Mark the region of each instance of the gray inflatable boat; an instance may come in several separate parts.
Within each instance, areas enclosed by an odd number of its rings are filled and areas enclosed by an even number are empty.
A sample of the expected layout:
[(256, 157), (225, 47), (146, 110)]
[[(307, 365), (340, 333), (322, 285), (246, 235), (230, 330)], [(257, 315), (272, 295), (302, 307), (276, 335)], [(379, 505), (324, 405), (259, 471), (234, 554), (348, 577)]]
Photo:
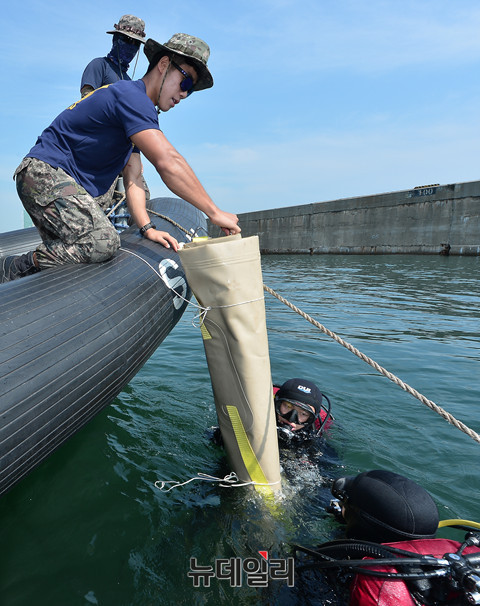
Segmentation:
[[(5, 493), (113, 400), (144, 364), (174, 327), (182, 315), (191, 295), (178, 254), (140, 236), (137, 228), (131, 227), (121, 234), (122, 247), (111, 260), (105, 263), (64, 266), (0, 285), (0, 494)], [(189, 204), (176, 198), (158, 198), (150, 201), (151, 216), (158, 229), (170, 232), (180, 243), (190, 241), (193, 235), (206, 235), (206, 221), (202, 213)], [(39, 240), (35, 228), (0, 234), (0, 257), (33, 250)]]

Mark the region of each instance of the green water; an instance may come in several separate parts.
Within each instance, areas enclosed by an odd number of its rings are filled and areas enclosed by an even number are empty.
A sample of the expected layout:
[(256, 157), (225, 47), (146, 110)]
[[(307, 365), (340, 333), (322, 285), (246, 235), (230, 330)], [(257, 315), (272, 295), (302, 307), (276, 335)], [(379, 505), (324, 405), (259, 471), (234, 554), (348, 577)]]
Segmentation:
[[(201, 565), (212, 566), (216, 558), (258, 557), (258, 550), (268, 550), (271, 557), (285, 557), (292, 541), (310, 545), (329, 539), (338, 526), (324, 511), (329, 498), (329, 479), (373, 468), (390, 469), (411, 477), (429, 490), (439, 507), (441, 518), (460, 517), (479, 521), (480, 479), (478, 469), (480, 445), (275, 299), (265, 295), (273, 380), (278, 383), (294, 375), (313, 379), (331, 399), (336, 420), (321, 454), (311, 460), (283, 459), (291, 480), (276, 508), (269, 507), (260, 496), (245, 488), (228, 489), (206, 482), (193, 482), (165, 494), (154, 486), (156, 479), (185, 481), (202, 471), (223, 478), (229, 471), (221, 449), (212, 444), (205, 430), (215, 423), (215, 408), (199, 330), (190, 324), (195, 312), (188, 309), (179, 325), (115, 402), (0, 501), (0, 605), (5, 606), (115, 606), (179, 604), (265, 604), (336, 603), (330, 598), (303, 598), (303, 587), (288, 588), (283, 581), (271, 581), (267, 588), (230, 587), (228, 582), (213, 580), (210, 588), (194, 588), (188, 574), (192, 555)], [(282, 256), (262, 258), (265, 283), (475, 431), (480, 432), (479, 408), (480, 314), (480, 258), (397, 256)]]

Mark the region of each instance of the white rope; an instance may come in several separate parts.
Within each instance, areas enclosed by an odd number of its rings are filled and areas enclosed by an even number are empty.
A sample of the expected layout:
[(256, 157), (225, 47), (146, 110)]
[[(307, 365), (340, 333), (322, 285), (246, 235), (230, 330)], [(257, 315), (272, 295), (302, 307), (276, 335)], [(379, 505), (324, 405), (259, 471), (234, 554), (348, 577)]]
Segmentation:
[[(215, 309), (229, 308), (247, 304), (264, 300), (264, 295), (255, 299), (248, 300), (226, 305), (214, 306), (209, 306), (205, 307), (201, 305), (193, 303), (191, 300), (188, 300), (179, 293), (165, 281), (164, 281), (162, 276), (156, 268), (151, 265), (146, 259), (133, 251), (120, 247), (119, 249), (136, 257), (150, 267), (162, 280), (165, 284), (174, 294), (185, 302), (191, 305), (199, 310), (199, 312), (192, 320), (192, 325), (197, 328), (203, 324), (206, 318), (208, 311)], [(199, 324), (194, 323), (197, 319), (201, 320)]]
[[(199, 472), (197, 475), (184, 482), (158, 480), (153, 484), (157, 489), (163, 492), (169, 492), (175, 488), (181, 487), (193, 481), (197, 480), (201, 481), (218, 482), (220, 487), (229, 488), (243, 487), (252, 485), (255, 486), (271, 486), (280, 483), (280, 481), (269, 483), (258, 483), (253, 481), (247, 482), (240, 482), (235, 472), (232, 472), (223, 478), (220, 478)], [(166, 488), (166, 484), (172, 484), (171, 488)]]
[(279, 481), (263, 483), (253, 481), (232, 483), (228, 485), (224, 485), (220, 484), (221, 487), (230, 488), (242, 487), (247, 486), (256, 486), (267, 487), (276, 485), (281, 483), (281, 480), (277, 480)]
[[(184, 482), (170, 481), (157, 480), (154, 485), (157, 489), (163, 492), (168, 492), (174, 489), (185, 485), (195, 480), (215, 482), (234, 482), (238, 481), (236, 474), (232, 472), (223, 478), (219, 478), (206, 474), (200, 472), (194, 477)], [(168, 484), (174, 484), (169, 488), (164, 488)]]
[(234, 307), (255, 302), (264, 300), (264, 296), (258, 298), (237, 303), (229, 304), (230, 305), (212, 306), (207, 309), (218, 309)]
[(163, 278), (162, 277), (158, 270), (153, 266), (144, 258), (133, 251), (130, 250), (119, 246), (119, 250), (130, 254), (136, 257), (147, 265), (161, 278)]
[[(264, 296), (255, 299), (249, 300), (227, 305), (214, 306), (210, 306), (204, 307), (198, 306), (190, 302), (194, 306), (202, 311), (192, 319), (192, 325), (197, 328), (200, 328), (205, 321), (207, 316), (208, 312), (215, 309), (229, 308), (247, 304), (264, 300)], [(199, 323), (195, 323), (197, 319), (199, 319)]]
[(200, 315), (207, 312), (210, 308), (206, 308), (202, 306), (196, 304), (189, 300), (184, 297), (167, 283), (163, 278), (159, 271), (150, 263), (144, 258), (138, 254), (131, 250), (120, 247), (119, 249), (136, 257), (143, 262), (153, 270), (164, 283), (174, 294), (185, 302), (200, 310)]

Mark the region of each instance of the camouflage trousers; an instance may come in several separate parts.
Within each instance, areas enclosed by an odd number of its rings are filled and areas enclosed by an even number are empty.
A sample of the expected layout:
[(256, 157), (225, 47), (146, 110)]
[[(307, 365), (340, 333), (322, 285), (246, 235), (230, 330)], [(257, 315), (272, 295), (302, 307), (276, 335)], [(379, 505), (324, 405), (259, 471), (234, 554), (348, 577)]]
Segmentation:
[(42, 242), (35, 251), (40, 270), (60, 265), (76, 263), (96, 263), (110, 259), (120, 246), (120, 237), (104, 212), (109, 205), (113, 194), (114, 182), (110, 190), (95, 199), (71, 177), (60, 168), (54, 168), (44, 162), (34, 158), (25, 158), (15, 172), (17, 191), (25, 209), (31, 217), (41, 236)]

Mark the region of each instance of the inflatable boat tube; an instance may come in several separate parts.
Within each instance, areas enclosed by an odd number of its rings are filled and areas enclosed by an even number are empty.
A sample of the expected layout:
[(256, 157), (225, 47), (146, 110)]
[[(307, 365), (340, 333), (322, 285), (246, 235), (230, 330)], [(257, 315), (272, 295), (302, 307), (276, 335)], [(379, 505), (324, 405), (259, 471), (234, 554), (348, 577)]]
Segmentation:
[(38, 230), (34, 227), (8, 232), (0, 234), (0, 258), (17, 254), (23, 254), (35, 249), (41, 241)]
[(253, 483), (259, 492), (271, 494), (280, 489), (280, 465), (273, 395), (258, 236), (242, 239), (239, 235), (193, 242), (185, 245), (179, 253), (189, 284), (199, 304), (208, 310), (202, 320), (201, 329), (221, 433), (230, 464), (240, 481)]
[[(63, 266), (0, 285), (0, 495), (7, 491), (113, 400), (144, 364), (174, 327), (182, 315), (190, 294), (178, 253), (141, 237), (137, 228), (132, 227), (121, 233), (121, 248), (109, 262)], [(203, 214), (189, 204), (176, 198), (150, 200), (151, 217), (159, 229), (169, 232), (182, 243), (191, 240), (192, 231), (207, 228)], [(32, 243), (31, 230), (21, 230), (17, 233), (18, 245), (16, 252), (25, 251), (26, 243)], [(15, 251), (13, 243), (1, 244), (12, 237), (0, 234), (0, 250)], [(20, 232), (28, 232), (23, 242)]]

